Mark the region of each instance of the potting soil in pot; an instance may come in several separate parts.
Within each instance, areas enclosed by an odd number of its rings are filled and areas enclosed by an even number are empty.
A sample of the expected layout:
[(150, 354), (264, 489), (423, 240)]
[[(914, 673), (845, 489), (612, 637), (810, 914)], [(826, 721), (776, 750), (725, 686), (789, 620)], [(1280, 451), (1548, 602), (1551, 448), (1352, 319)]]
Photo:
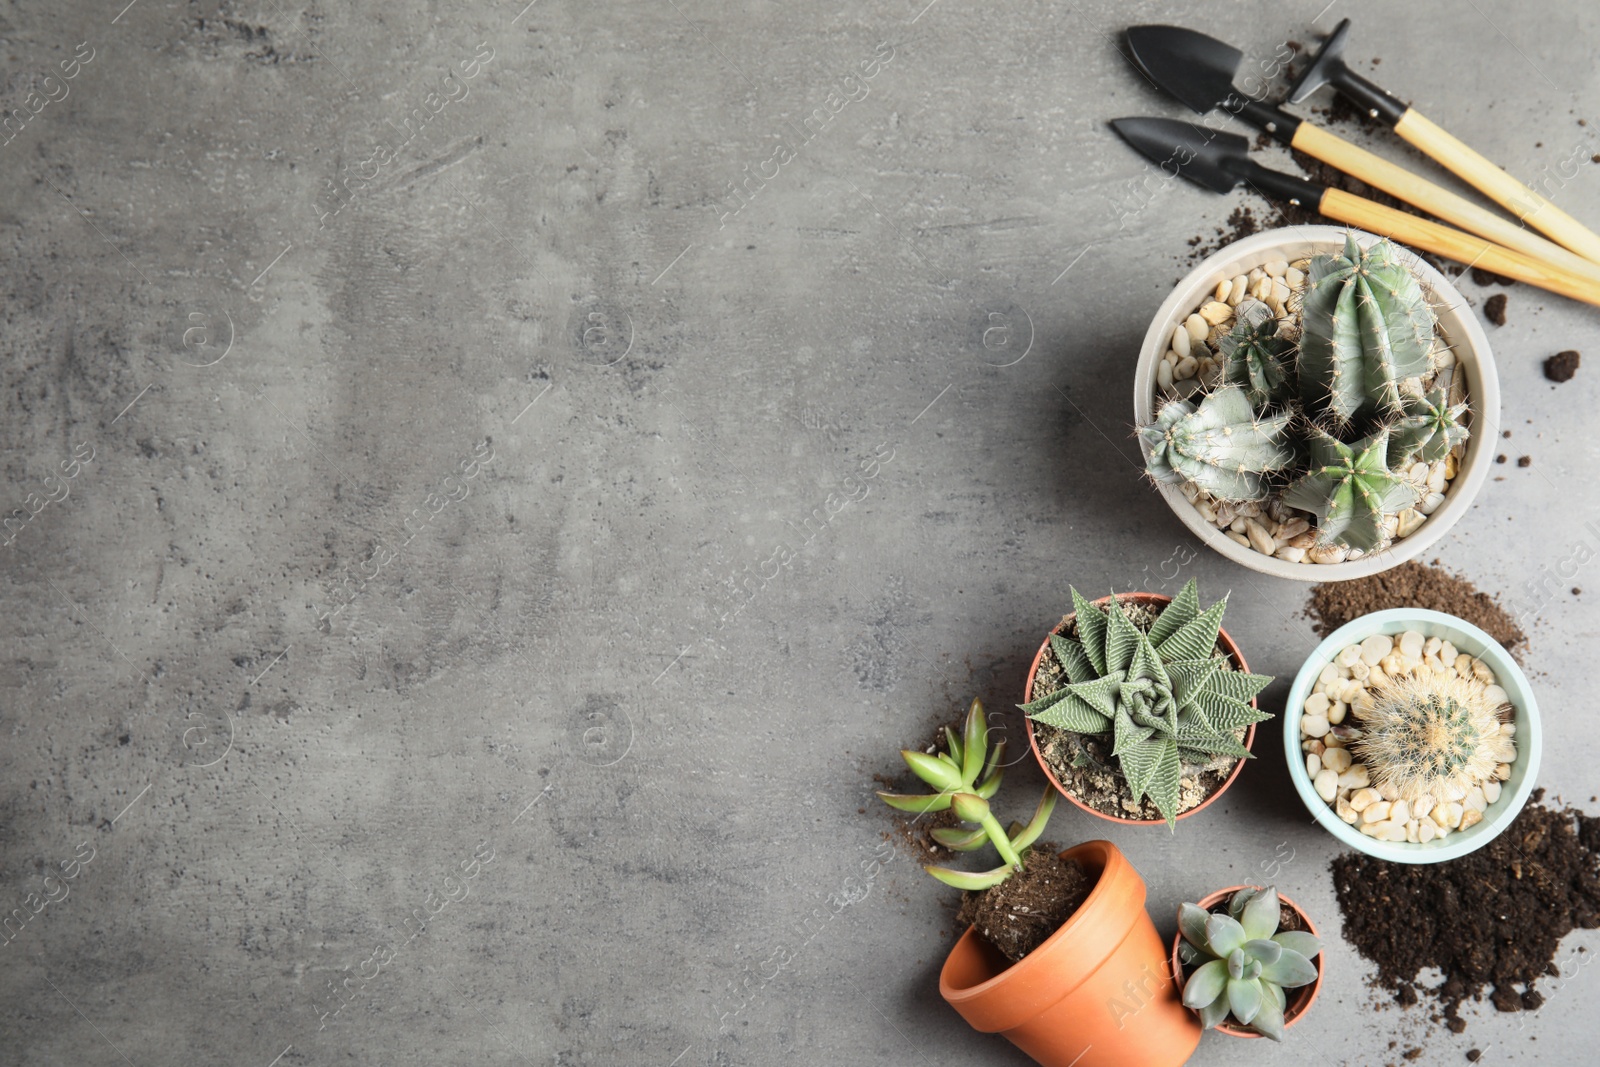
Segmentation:
[[(1346, 939), (1378, 967), (1378, 980), (1404, 1007), (1417, 1003), (1420, 994), (1437, 998), (1452, 1031), (1465, 1029), (1459, 1010), (1463, 1000), (1488, 998), (1499, 1011), (1536, 1010), (1572, 976), (1583, 957), (1574, 951), (1559, 966), (1556, 961), (1560, 940), (1574, 928), (1600, 928), (1600, 817), (1540, 806), (1541, 789), (1506, 830), (1483, 848), (1445, 864), (1399, 864), (1356, 853), (1339, 856), (1331, 864)], [(1433, 989), (1418, 986), (1420, 972), (1432, 966), (1443, 972), (1445, 981)]]
[(1045, 941), (1084, 903), (1094, 886), (1094, 880), (1076, 861), (1060, 859), (1058, 846), (1040, 842), (1026, 857), (1023, 870), (992, 889), (966, 893), (958, 917), (959, 925), (973, 925), (986, 940), (1013, 962), (1019, 961)]

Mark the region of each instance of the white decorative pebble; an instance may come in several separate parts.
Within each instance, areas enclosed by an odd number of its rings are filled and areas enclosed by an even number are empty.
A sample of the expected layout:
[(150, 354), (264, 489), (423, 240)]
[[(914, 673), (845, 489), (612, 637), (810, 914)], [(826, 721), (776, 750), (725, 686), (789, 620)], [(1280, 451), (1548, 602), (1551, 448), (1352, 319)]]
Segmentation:
[(1249, 548), (1250, 544), (1248, 538), (1242, 534), (1229, 530), (1224, 532), (1227, 537), (1243, 547)]
[(1280, 278), (1284, 277), (1288, 269), (1288, 264), (1286, 260), (1279, 259), (1266, 262), (1262, 268), (1267, 275), (1276, 278)]
[(1319, 682), (1326, 686), (1342, 679), (1338, 666), (1330, 664), (1322, 670), (1318, 677)]
[(1326, 716), (1306, 714), (1301, 718), (1301, 731), (1303, 735), (1315, 738), (1322, 738), (1329, 733), (1330, 724)]
[(1192, 355), (1181, 358), (1174, 369), (1173, 376), (1176, 381), (1194, 377), (1198, 369), (1198, 361)]
[(1236, 306), (1242, 302), (1248, 291), (1249, 281), (1245, 275), (1238, 275), (1232, 280), (1229, 304)]
[(1491, 684), (1486, 686), (1483, 696), (1485, 700), (1497, 707), (1509, 702), (1509, 697), (1505, 689), (1497, 684)]
[(1321, 766), (1331, 769), (1337, 774), (1342, 774), (1350, 769), (1352, 762), (1352, 756), (1346, 748), (1331, 748), (1324, 751), (1323, 758), (1318, 758)]
[(1420, 835), (1419, 822), (1416, 820), (1410, 820), (1404, 824), (1406, 840), (1411, 843), (1420, 843)]
[(1340, 651), (1335, 660), (1340, 666), (1351, 667), (1361, 659), (1362, 651), (1360, 645), (1351, 645)]
[(1362, 823), (1373, 823), (1382, 821), (1389, 818), (1392, 805), (1388, 802), (1380, 800), (1367, 806), (1361, 813)]
[(1276, 545), (1270, 533), (1260, 522), (1253, 518), (1246, 520), (1246, 528), (1245, 532), (1252, 546), (1259, 552), (1270, 555), (1275, 551)]
[(1279, 558), (1292, 563), (1304, 562), (1307, 552), (1302, 548), (1286, 544), (1277, 548), (1275, 555)]
[(1337, 781), (1337, 775), (1332, 770), (1322, 769), (1316, 776), (1313, 783), (1318, 794), (1324, 801), (1332, 803), (1337, 795), (1338, 790)]
[(1429, 656), (1437, 657), (1442, 647), (1443, 642), (1441, 638), (1431, 637), (1426, 640), (1424, 648), (1424, 655)]
[(1418, 843), (1427, 843), (1433, 840), (1437, 834), (1436, 824), (1428, 819), (1422, 819), (1418, 821)]
[(1460, 827), (1461, 830), (1465, 830), (1475, 825), (1483, 820), (1483, 812), (1472, 808), (1468, 808), (1463, 811)]
[(1337, 725), (1343, 722), (1346, 716), (1348, 709), (1348, 705), (1341, 701), (1335, 701), (1330, 706), (1328, 713), (1328, 719), (1331, 724)]
[(1198, 314), (1192, 314), (1184, 321), (1184, 326), (1190, 337), (1191, 341), (1196, 342), (1204, 341), (1209, 331), (1209, 323)]
[(1410, 821), (1412, 814), (1410, 806), (1408, 802), (1404, 800), (1400, 800), (1395, 802), (1391, 805), (1390, 814), (1390, 818), (1396, 821), (1404, 823)]
[(1320, 716), (1325, 716), (1330, 704), (1329, 700), (1325, 693), (1315, 693), (1306, 700), (1303, 709), (1307, 715)]
[(1369, 772), (1364, 764), (1353, 764), (1350, 769), (1339, 776), (1339, 784), (1343, 787), (1347, 787), (1360, 789), (1370, 787)]
[(1322, 769), (1323, 765), (1321, 760), (1318, 754), (1308, 752), (1305, 756), (1305, 764), (1308, 777), (1315, 779)]
[(1375, 634), (1361, 641), (1360, 652), (1361, 659), (1370, 666), (1377, 666), (1383, 658), (1389, 654), (1393, 647), (1393, 639), (1387, 635)]
[(1158, 388), (1169, 391), (1174, 385), (1173, 363), (1163, 360), (1157, 367), (1156, 373)]
[(1499, 782), (1491, 778), (1483, 783), (1480, 787), (1487, 803), (1491, 805), (1497, 801), (1500, 797), (1502, 792), (1502, 786)]
[(1202, 319), (1213, 326), (1219, 325), (1232, 316), (1232, 309), (1225, 303), (1218, 301), (1210, 301), (1200, 308), (1198, 313)]
[(1336, 814), (1347, 824), (1353, 824), (1359, 819), (1359, 814), (1351, 805), (1347, 798), (1340, 796), (1335, 803)]
[(1369, 788), (1358, 789), (1350, 798), (1350, 805), (1355, 811), (1360, 812), (1374, 803), (1378, 803), (1380, 799), (1376, 791)]
[(1231, 279), (1225, 279), (1218, 283), (1214, 292), (1214, 300), (1222, 302), (1228, 301), (1232, 288), (1231, 283)]
[(1435, 800), (1432, 796), (1425, 794), (1411, 803), (1412, 812), (1415, 817), (1422, 818), (1427, 817), (1431, 812), (1435, 804)]
[(1402, 654), (1412, 659), (1421, 659), (1424, 653), (1425, 641), (1421, 633), (1414, 631), (1406, 631), (1400, 635), (1398, 644)]
[(1305, 283), (1305, 277), (1303, 272), (1293, 267), (1286, 269), (1285, 278), (1291, 289), (1299, 289), (1303, 287)]
[(1458, 656), (1458, 651), (1453, 644), (1448, 640), (1443, 640), (1438, 651), (1438, 655), (1441, 661), (1447, 664), (1453, 664)]
[(1494, 780), (1503, 782), (1509, 779), (1511, 769), (1509, 764), (1505, 763), (1501, 763), (1496, 766), (1494, 773)]
[(1185, 325), (1180, 323), (1174, 330), (1171, 347), (1177, 353), (1180, 358), (1190, 356), (1191, 348), (1191, 338)]
[(1468, 792), (1463, 803), (1464, 807), (1481, 812), (1487, 808), (1488, 802), (1481, 786), (1474, 785)]

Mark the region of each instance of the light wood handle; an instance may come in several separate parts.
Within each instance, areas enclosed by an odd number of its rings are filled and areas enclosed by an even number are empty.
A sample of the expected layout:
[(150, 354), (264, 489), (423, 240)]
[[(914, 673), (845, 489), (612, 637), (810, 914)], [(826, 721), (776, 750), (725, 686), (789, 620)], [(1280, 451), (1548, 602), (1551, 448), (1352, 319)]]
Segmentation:
[(1407, 141), (1471, 184), (1517, 217), (1588, 260), (1600, 263), (1600, 237), (1550, 202), (1413, 109), (1408, 109), (1394, 128)]
[(1292, 140), (1292, 146), (1362, 181), (1443, 220), (1487, 239), (1491, 242), (1549, 264), (1600, 281), (1600, 266), (1513, 222), (1309, 122), (1302, 121)]
[(1600, 283), (1585, 276), (1553, 267), (1520, 253), (1508, 250), (1478, 237), (1336, 189), (1327, 189), (1318, 208), (1326, 216), (1470, 266), (1479, 266), (1499, 274), (1593, 305), (1600, 305)]

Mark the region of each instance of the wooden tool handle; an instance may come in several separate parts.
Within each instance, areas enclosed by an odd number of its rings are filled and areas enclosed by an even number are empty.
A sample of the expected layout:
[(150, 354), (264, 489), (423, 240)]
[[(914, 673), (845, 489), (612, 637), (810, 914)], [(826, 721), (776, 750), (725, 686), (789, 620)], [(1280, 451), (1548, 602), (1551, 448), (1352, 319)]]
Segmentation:
[(1430, 214), (1505, 247), (1566, 270), (1600, 280), (1600, 265), (1564, 248), (1515, 223), (1311, 123), (1301, 121), (1291, 141), (1292, 146)]
[(1324, 191), (1319, 207), (1322, 214), (1467, 265), (1476, 266), (1593, 305), (1600, 305), (1600, 283), (1585, 276), (1553, 267), (1518, 252), (1510, 251), (1476, 236), (1334, 189)]
[(1589, 260), (1600, 263), (1600, 237), (1550, 202), (1413, 109), (1409, 109), (1394, 127), (1400, 136), (1487, 195), (1518, 218), (1537, 228), (1556, 241)]

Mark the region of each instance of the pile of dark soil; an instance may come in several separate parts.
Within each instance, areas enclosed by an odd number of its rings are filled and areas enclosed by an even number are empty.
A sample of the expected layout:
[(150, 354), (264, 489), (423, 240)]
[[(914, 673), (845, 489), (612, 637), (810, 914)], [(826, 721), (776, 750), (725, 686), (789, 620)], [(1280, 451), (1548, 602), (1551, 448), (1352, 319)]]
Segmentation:
[(1478, 591), (1470, 582), (1435, 565), (1429, 567), (1413, 560), (1380, 574), (1351, 581), (1319, 584), (1313, 588), (1308, 610), (1318, 633), (1324, 637), (1356, 618), (1379, 610), (1401, 607), (1423, 608), (1455, 615), (1481, 628), (1509, 651), (1515, 652), (1526, 638), (1513, 616), (1488, 594)]
[(1024, 860), (1024, 869), (996, 887), (980, 892), (966, 892), (958, 917), (959, 925), (975, 925), (979, 933), (1011, 961), (1019, 961), (1050, 937), (1080, 907), (1094, 887), (1094, 879), (1075, 861), (1061, 859), (1056, 844), (1038, 843)]
[(1458, 1012), (1463, 1001), (1488, 998), (1499, 1011), (1536, 1010), (1546, 998), (1535, 986), (1540, 979), (1562, 977), (1555, 959), (1560, 940), (1574, 928), (1600, 928), (1600, 817), (1543, 807), (1541, 789), (1505, 832), (1480, 850), (1445, 864), (1395, 864), (1361, 854), (1340, 855), (1331, 865), (1346, 938), (1379, 969), (1378, 981), (1405, 1007), (1419, 1000), (1418, 977), (1425, 968), (1436, 967), (1445, 975), (1442, 985), (1419, 991), (1438, 1000), (1450, 1029), (1458, 1033), (1466, 1027)]

